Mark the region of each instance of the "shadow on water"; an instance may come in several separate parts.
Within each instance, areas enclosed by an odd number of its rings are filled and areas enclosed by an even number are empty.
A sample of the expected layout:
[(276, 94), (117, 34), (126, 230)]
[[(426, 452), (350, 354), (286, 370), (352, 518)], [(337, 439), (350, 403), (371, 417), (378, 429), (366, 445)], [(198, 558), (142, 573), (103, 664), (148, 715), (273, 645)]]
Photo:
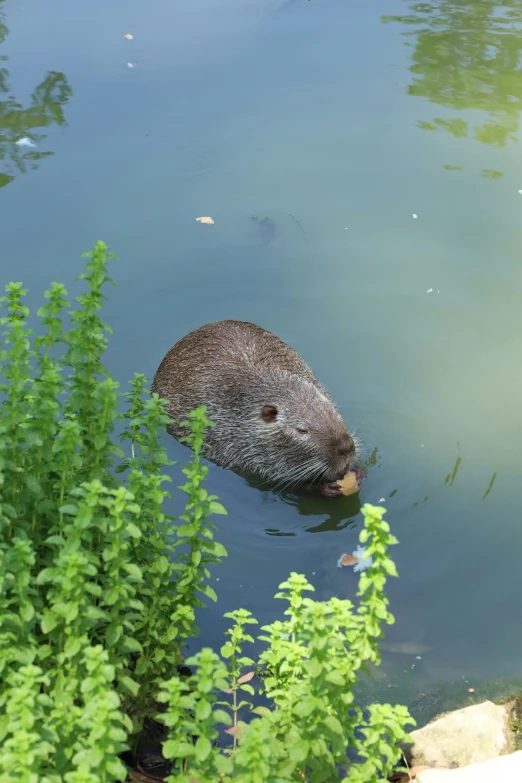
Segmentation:
[[(444, 130), (458, 139), (469, 137), (485, 144), (500, 147), (516, 140), (522, 103), (522, 6), (519, 0), (505, 0), (501, 3), (489, 0), (435, 0), (431, 2), (410, 2), (410, 13), (381, 17), (382, 23), (399, 23), (407, 27), (403, 34), (406, 46), (413, 46), (412, 63), (409, 69), (412, 78), (407, 90), (409, 95), (422, 98), (460, 113), (467, 110), (477, 110), (488, 114), (487, 119), (474, 126), (460, 116), (449, 118), (434, 117), (430, 122), (420, 121), (417, 126), (426, 131)], [(504, 173), (493, 169), (482, 169), (481, 177), (497, 179)], [(445, 170), (461, 170), (461, 166), (444, 165)], [(409, 40), (410, 36), (416, 39), (413, 45)]]
[[(68, 102), (72, 94), (72, 90), (64, 74), (60, 72), (50, 71), (39, 85), (32, 92), (29, 105), (25, 107), (10, 93), (8, 68), (2, 67), (0, 71), (0, 187), (6, 186), (14, 180), (16, 172), (24, 173), (29, 169), (37, 169), (41, 159), (51, 156), (54, 152), (36, 150), (36, 146), (44, 141), (48, 135), (37, 131), (53, 125), (62, 126), (66, 124), (63, 108)], [(0, 0), (0, 45), (4, 43), (8, 30), (5, 20), (4, 0)], [(0, 60), (7, 62), (7, 57), (3, 56)]]
[[(338, 532), (348, 527), (353, 527), (356, 523), (355, 519), (361, 510), (361, 505), (359, 493), (348, 496), (343, 496), (333, 499), (327, 499), (317, 493), (313, 494), (284, 492), (279, 495), (287, 504), (295, 508), (301, 517), (311, 516), (314, 523), (304, 528), (304, 532), (311, 533)], [(295, 533), (286, 533), (268, 529), (264, 531), (269, 535), (295, 535)], [(325, 516), (325, 509), (329, 510)]]
[[(281, 490), (276, 487), (271, 487), (257, 477), (250, 475), (241, 474), (243, 478), (250, 487), (263, 491), (274, 499), (278, 499), (297, 511), (299, 518), (312, 517), (314, 523), (303, 528), (301, 532), (312, 533), (339, 532), (347, 528), (356, 526), (362, 505), (359, 492), (351, 495), (338, 497), (334, 499), (325, 498), (319, 491), (317, 487), (306, 488), (302, 486), (298, 489), (294, 487)], [(367, 457), (360, 460), (360, 466), (367, 475), (374, 468), (380, 466), (380, 454), (378, 448), (374, 447)], [(265, 528), (266, 535), (277, 537), (294, 537), (299, 534), (294, 530), (283, 530), (275, 528)], [(395, 489), (390, 496), (397, 494)]]
[[(337, 532), (356, 525), (356, 519), (361, 510), (361, 502), (359, 493), (346, 496), (340, 496), (332, 499), (324, 497), (319, 491), (317, 487), (283, 490), (271, 489), (265, 485), (267, 484), (254, 476), (241, 474), (241, 476), (251, 488), (263, 491), (274, 499), (278, 499), (296, 510), (300, 518), (309, 517), (313, 518), (313, 523), (304, 527), (301, 532), (312, 533)], [(277, 537), (294, 537), (300, 534), (294, 530), (283, 530), (275, 528), (265, 528), (266, 535)]]

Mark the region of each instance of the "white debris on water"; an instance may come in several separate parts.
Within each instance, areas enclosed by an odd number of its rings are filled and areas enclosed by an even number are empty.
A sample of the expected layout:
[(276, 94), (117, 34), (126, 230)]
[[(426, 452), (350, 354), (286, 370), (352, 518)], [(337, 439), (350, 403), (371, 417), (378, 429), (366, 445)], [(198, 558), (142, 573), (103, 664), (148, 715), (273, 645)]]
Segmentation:
[(132, 69), (136, 66), (133, 63), (129, 62), (128, 61), (127, 66), (130, 69)]
[(358, 562), (354, 566), (354, 572), (361, 572), (365, 570), (370, 567), (373, 563), (373, 558), (366, 556), (366, 552), (364, 548), (359, 545), (356, 550), (352, 554), (353, 556), (358, 558)]
[(413, 219), (417, 219), (418, 217), (419, 216), (415, 213), (413, 213), (412, 216)]
[(19, 147), (25, 146), (33, 148), (37, 146), (36, 145), (29, 137), (23, 137), (21, 138), (15, 142), (17, 146), (21, 146)]

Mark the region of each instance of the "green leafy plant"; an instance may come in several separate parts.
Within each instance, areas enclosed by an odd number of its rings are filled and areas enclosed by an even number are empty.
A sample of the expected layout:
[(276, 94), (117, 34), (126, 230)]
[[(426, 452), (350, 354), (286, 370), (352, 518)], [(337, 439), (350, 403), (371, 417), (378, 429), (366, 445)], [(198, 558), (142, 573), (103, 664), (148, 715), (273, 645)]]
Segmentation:
[[(208, 470), (203, 462), (205, 430), (211, 425), (204, 408), (188, 413), (185, 423), (193, 456), (184, 469), (185, 513), (176, 521), (165, 512), (169, 462), (162, 440), (168, 419), (161, 399), (149, 393), (144, 375), (135, 375), (125, 395), (102, 364), (110, 330), (100, 317), (112, 254), (100, 241), (87, 256), (85, 272), (79, 278), (86, 287), (71, 309), (64, 286), (54, 283), (45, 295), (46, 302), (32, 319), (21, 283), (10, 283), (3, 298), (3, 344), (0, 351), (0, 783), (107, 783), (127, 777), (121, 754), (134, 744), (146, 716), (156, 715), (169, 731), (163, 754), (173, 761), (170, 781), (240, 781), (246, 783), (348, 779), (369, 783), (388, 773), (400, 755), (397, 745), (411, 720), (404, 708), (373, 704), (366, 712), (356, 705), (354, 687), (365, 662), (379, 663), (380, 626), (391, 621), (384, 592), (386, 577), (396, 573), (387, 548), (395, 542), (380, 510), (366, 505), (361, 539), (374, 563), (360, 578), (358, 607), (335, 598), (319, 603), (307, 595), (314, 589), (303, 576), (292, 573), (276, 595), (287, 603), (284, 618), (262, 628), (258, 641), (264, 646), (257, 660), (244, 649), (255, 641), (249, 630), (257, 621), (243, 608), (226, 615), (232, 622), (220, 655), (206, 648), (184, 662), (195, 669), (191, 678), (178, 673), (186, 645), (199, 634), (194, 613), (216, 595), (209, 585), (209, 572), (227, 553), (214, 538), (213, 516), (226, 511), (204, 485)], [(261, 706), (252, 683), (258, 673), (265, 704)]]
[[(144, 376), (136, 375), (126, 396), (127, 411), (121, 414), (119, 388), (102, 363), (110, 329), (100, 317), (112, 254), (100, 241), (87, 256), (86, 270), (79, 278), (87, 286), (71, 311), (63, 285), (53, 284), (34, 320), (24, 302), (26, 292), (20, 283), (9, 284), (2, 300), (6, 315), (0, 320), (4, 341), (0, 355), (0, 699), (5, 711), (0, 720), (0, 781), (29, 780), (103, 781), (124, 779), (125, 770), (118, 756), (128, 746), (130, 733), (138, 731), (145, 715), (155, 712), (158, 683), (175, 672), (187, 639), (195, 633), (194, 608), (203, 605), (200, 596), (216, 597), (204, 581), (208, 567), (227, 553), (213, 539), (209, 515), (225, 511), (202, 486), (207, 470), (199, 461), (206, 422), (203, 409), (191, 414), (189, 426), (196, 456), (186, 469), (187, 508), (180, 526), (164, 512), (166, 467), (170, 465), (162, 441), (167, 416), (157, 395), (149, 396)], [(126, 425), (121, 439), (131, 445), (127, 457), (114, 435), (121, 421)], [(187, 545), (190, 555), (178, 555), (178, 546)], [(37, 336), (29, 326), (37, 322)]]
[[(360, 539), (373, 563), (360, 577), (358, 609), (350, 601), (334, 598), (321, 603), (304, 595), (314, 589), (302, 575), (294, 573), (281, 586), (276, 597), (287, 601), (286, 619), (264, 627), (260, 640), (267, 644), (257, 663), (264, 668), (263, 688), (270, 705), (252, 709), (250, 702), (237, 702), (237, 689), (255, 691), (239, 677), (240, 668), (254, 664), (242, 651), (244, 644), (254, 642), (244, 627), (256, 622), (246, 610), (239, 610), (225, 615), (235, 621), (220, 652), (229, 664), (225, 671), (221, 660), (208, 648), (187, 661), (197, 669), (193, 684), (176, 680), (166, 682), (158, 699), (168, 704), (166, 721), (171, 730), (163, 752), (174, 761), (174, 772), (168, 781), (211, 780), (239, 780), (243, 783), (278, 781), (327, 781), (345, 778), (353, 783), (373, 783), (386, 777), (401, 757), (399, 743), (407, 738), (406, 725), (414, 723), (405, 707), (374, 703), (365, 712), (356, 703), (354, 690), (360, 670), (366, 662), (380, 664), (378, 641), (382, 634), (382, 624), (394, 622), (384, 592), (387, 575), (396, 576), (395, 566), (388, 556), (388, 546), (396, 542), (383, 518), (383, 509), (367, 505), (363, 509), (365, 523)], [(219, 751), (211, 744), (218, 737), (218, 725), (232, 726), (233, 746)], [(212, 687), (232, 694), (232, 702), (225, 710), (223, 703), (208, 697)], [(240, 708), (254, 716), (250, 721), (237, 721)], [(195, 746), (179, 741), (180, 734), (196, 737)], [(350, 750), (356, 758), (349, 759)]]

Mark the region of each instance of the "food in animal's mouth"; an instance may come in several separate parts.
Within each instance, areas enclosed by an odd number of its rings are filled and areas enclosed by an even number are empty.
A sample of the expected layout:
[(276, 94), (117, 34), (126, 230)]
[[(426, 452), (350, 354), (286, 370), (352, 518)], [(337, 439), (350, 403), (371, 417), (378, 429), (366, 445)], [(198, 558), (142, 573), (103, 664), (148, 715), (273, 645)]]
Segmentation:
[(355, 494), (359, 491), (359, 487), (356, 474), (352, 471), (348, 471), (343, 478), (335, 482), (340, 486), (342, 494), (347, 495)]

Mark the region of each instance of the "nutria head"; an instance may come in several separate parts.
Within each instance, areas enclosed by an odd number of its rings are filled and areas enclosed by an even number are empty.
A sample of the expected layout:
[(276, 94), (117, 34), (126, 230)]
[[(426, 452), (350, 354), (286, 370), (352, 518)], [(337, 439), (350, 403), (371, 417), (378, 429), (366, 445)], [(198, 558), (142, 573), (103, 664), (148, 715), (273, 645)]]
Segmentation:
[(241, 464), (248, 464), (248, 468), (283, 487), (307, 483), (332, 482), (343, 477), (356, 459), (356, 446), (334, 404), (321, 387), (298, 376), (278, 372), (256, 382), (256, 399), (245, 417), (244, 427), (249, 434), (247, 448), (241, 451)]

